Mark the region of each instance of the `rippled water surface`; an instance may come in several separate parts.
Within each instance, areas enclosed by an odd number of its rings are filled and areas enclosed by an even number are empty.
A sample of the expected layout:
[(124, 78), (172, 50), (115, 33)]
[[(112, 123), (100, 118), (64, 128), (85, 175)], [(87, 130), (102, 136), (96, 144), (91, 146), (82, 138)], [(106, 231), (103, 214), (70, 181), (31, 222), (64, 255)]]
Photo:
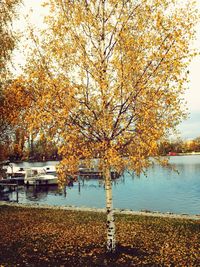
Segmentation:
[[(168, 169), (164, 169), (157, 165), (147, 171), (147, 178), (143, 175), (139, 178), (134, 178), (127, 172), (118, 180), (113, 183), (113, 194), (114, 208), (141, 210), (194, 214), (200, 214), (200, 156), (178, 156), (170, 158), (170, 161), (179, 173)], [(59, 191), (56, 187), (40, 188), (34, 189), (33, 187), (25, 188), (21, 188), (19, 191), (19, 203), (37, 203), (53, 205), (66, 205), (102, 208), (105, 207), (105, 190), (102, 182), (95, 179), (90, 179), (74, 183), (73, 187), (66, 188), (66, 191)], [(31, 163), (31, 166), (36, 166), (55, 165), (57, 162), (38, 163)], [(9, 195), (10, 200), (15, 200), (16, 198), (15, 191)], [(21, 166), (25, 167), (30, 166), (30, 163), (22, 163), (17, 166)]]

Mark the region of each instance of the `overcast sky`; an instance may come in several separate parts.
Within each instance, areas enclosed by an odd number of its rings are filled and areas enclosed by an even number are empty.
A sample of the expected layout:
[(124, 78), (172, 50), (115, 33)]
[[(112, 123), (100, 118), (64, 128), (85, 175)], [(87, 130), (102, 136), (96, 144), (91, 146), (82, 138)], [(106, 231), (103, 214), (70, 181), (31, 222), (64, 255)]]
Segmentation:
[[(188, 90), (186, 91), (185, 98), (188, 104), (188, 108), (190, 113), (189, 119), (185, 121), (181, 124), (179, 128), (181, 133), (181, 137), (185, 139), (189, 139), (194, 138), (200, 135), (200, 56), (197, 56), (192, 62), (189, 69), (190, 73), (190, 82)], [(27, 20), (32, 24), (41, 27), (44, 16), (48, 13), (47, 9), (41, 7), (42, 0), (24, 0), (24, 5), (20, 9), (20, 19), (15, 25), (16, 29), (23, 29), (25, 24)], [(200, 49), (200, 22), (197, 27), (197, 39), (194, 45)], [(22, 64), (25, 60), (23, 54), (18, 52), (16, 55), (16, 61)], [(197, 6), (200, 12), (200, 0), (197, 0)], [(186, 0), (180, 0), (180, 4), (185, 1)], [(26, 20), (25, 20), (24, 16), (28, 16)]]

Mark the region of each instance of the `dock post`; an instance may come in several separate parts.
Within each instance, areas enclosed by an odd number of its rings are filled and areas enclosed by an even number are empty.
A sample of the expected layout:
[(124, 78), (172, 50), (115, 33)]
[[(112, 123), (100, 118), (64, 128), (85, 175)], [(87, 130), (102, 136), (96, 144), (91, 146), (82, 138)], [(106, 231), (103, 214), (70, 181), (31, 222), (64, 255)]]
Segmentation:
[(19, 198), (18, 187), (18, 183), (17, 181), (16, 192), (16, 201), (18, 204)]
[(78, 191), (80, 195), (81, 188), (80, 183), (80, 179), (78, 182)]
[(65, 184), (64, 186), (64, 197), (68, 196), (67, 195), (67, 188)]

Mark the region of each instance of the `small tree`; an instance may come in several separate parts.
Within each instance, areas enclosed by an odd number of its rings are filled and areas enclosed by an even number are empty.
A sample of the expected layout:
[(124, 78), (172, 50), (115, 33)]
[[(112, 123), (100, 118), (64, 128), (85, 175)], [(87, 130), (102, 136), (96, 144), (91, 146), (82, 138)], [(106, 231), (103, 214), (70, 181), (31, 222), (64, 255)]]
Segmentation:
[(184, 85), (187, 80), (186, 70), (191, 56), (189, 42), (193, 37), (196, 18), (194, 10), (190, 2), (186, 7), (179, 8), (173, 0), (98, 0), (83, 0), (77, 1), (49, 0), (50, 15), (46, 19), (48, 26), (44, 33), (42, 41), (32, 35), (35, 46), (34, 55), (30, 57), (24, 77), (26, 90), (34, 101), (32, 105), (31, 112), (27, 118), (32, 127), (36, 127), (58, 142), (60, 155), (64, 156), (59, 168), (61, 184), (66, 181), (66, 177), (77, 173), (80, 160), (85, 161), (90, 167), (94, 158), (98, 158), (98, 166), (103, 172), (106, 190), (107, 230), (107, 250), (111, 252), (115, 251), (115, 228), (113, 212), (111, 170), (120, 172), (126, 169), (131, 169), (137, 174), (146, 169), (152, 163), (152, 157), (158, 159), (158, 144), (180, 121), (183, 115), (181, 96), (184, 90)]

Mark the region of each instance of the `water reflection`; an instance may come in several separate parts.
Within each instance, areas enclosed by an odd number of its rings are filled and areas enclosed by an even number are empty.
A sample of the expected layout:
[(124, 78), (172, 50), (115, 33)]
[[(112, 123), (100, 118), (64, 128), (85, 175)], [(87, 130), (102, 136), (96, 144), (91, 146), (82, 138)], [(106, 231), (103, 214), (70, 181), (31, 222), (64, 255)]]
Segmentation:
[(57, 186), (36, 186), (38, 187), (33, 186), (29, 186), (27, 187), (23, 187), (25, 188), (21, 190), (21, 193), (25, 192), (24, 193), (24, 194), (27, 200), (40, 202), (41, 200), (45, 200), (50, 192), (50, 194), (58, 195), (62, 195), (62, 191), (61, 193)]
[[(113, 191), (114, 207), (117, 208), (139, 210), (146, 209), (156, 211), (195, 214), (200, 214), (200, 174), (200, 156), (188, 156), (186, 157), (175, 157), (171, 158), (171, 162), (178, 172), (155, 165), (154, 167), (149, 169), (146, 176), (142, 175), (138, 178), (136, 175), (133, 179), (133, 174), (127, 172), (119, 179), (113, 180)], [(32, 203), (34, 202), (44, 204), (55, 205), (59, 206), (61, 205), (80, 206), (101, 208), (105, 207), (105, 188), (102, 180), (94, 179), (81, 179), (62, 190), (55, 186), (41, 187), (24, 187), (19, 190), (19, 203)], [(10, 200), (15, 200), (16, 196), (14, 192), (8, 194)], [(45, 163), (34, 163), (34, 165), (40, 166)], [(49, 162), (45, 165), (52, 165)]]

